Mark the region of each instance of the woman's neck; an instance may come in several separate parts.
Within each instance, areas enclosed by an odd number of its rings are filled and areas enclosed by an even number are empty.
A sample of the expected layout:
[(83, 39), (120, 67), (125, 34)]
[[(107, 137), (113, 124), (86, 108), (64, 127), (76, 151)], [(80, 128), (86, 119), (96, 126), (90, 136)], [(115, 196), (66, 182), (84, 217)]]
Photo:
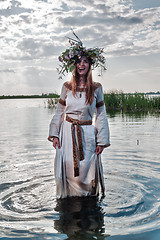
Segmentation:
[(79, 87), (85, 87), (86, 85), (86, 80), (85, 76), (81, 76), (83, 77), (79, 77), (78, 86)]

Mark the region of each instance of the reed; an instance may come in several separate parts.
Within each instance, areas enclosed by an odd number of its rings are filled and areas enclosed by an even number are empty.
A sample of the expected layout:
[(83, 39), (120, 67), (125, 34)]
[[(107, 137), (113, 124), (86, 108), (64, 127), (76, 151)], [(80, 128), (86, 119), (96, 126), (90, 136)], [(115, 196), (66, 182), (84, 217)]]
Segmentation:
[(55, 98), (48, 98), (47, 101), (47, 107), (50, 108), (55, 108), (59, 100), (59, 98), (57, 97)]
[(108, 93), (104, 93), (104, 100), (106, 107), (107, 110), (109, 111), (113, 111), (132, 112), (144, 111), (149, 112), (159, 112), (160, 110), (160, 97), (150, 97), (144, 93), (137, 93), (137, 92), (133, 94), (126, 94), (122, 92), (114, 91), (112, 91)]
[[(116, 112), (118, 111), (123, 113), (124, 112), (154, 112), (159, 113), (160, 111), (160, 96), (156, 97), (151, 97), (147, 95), (144, 93), (137, 93), (130, 94), (117, 91), (111, 91), (108, 93), (104, 93), (104, 101), (106, 108), (107, 111), (110, 112)], [(58, 97), (54, 98), (48, 98), (47, 101), (47, 107), (50, 108), (55, 108), (57, 103), (58, 103), (59, 98)]]

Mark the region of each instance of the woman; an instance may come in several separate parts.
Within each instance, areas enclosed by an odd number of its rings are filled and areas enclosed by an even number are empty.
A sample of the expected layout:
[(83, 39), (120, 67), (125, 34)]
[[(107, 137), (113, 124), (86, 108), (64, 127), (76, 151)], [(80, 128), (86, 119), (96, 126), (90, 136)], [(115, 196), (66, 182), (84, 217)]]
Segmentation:
[[(100, 183), (102, 192), (104, 195), (104, 189), (103, 174), (100, 156), (104, 148), (110, 146), (109, 137), (109, 130), (105, 107), (103, 100), (103, 93), (101, 84), (93, 82), (91, 65), (94, 66), (94, 64), (104, 63), (104, 59), (102, 55), (102, 49), (95, 48), (86, 50), (80, 41), (76, 46), (74, 42), (71, 42), (71, 47), (65, 51), (59, 59), (62, 63), (61, 74), (65, 70), (72, 71), (72, 77), (70, 82), (65, 82), (62, 88), (60, 97), (55, 114), (51, 120), (48, 140), (53, 141), (53, 147), (56, 148), (55, 167), (55, 173), (57, 197), (62, 198), (74, 196), (98, 196)], [(95, 126), (91, 124), (95, 111), (96, 109)]]

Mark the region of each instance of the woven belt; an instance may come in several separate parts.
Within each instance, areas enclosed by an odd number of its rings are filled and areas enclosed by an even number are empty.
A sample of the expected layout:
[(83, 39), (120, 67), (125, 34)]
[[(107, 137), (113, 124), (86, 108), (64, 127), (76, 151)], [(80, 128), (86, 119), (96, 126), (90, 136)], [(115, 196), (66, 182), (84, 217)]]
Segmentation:
[[(72, 135), (73, 147), (73, 153), (74, 169), (74, 177), (79, 176), (79, 165), (78, 158), (81, 162), (81, 160), (84, 160), (84, 154), (83, 149), (82, 136), (81, 125), (92, 125), (92, 120), (84, 121), (71, 118), (67, 115), (66, 116), (66, 121), (72, 123), (71, 128)], [(78, 143), (78, 152), (77, 149), (75, 140), (74, 131), (74, 126), (76, 126), (77, 137)]]

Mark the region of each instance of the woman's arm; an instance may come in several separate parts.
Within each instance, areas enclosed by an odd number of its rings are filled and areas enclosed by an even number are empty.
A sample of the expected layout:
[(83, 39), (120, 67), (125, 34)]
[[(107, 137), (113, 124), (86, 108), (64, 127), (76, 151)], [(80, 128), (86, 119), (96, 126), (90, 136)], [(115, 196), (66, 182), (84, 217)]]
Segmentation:
[(52, 142), (53, 142), (53, 147), (56, 147), (56, 144), (60, 149), (59, 134), (62, 123), (64, 119), (66, 104), (65, 102), (67, 89), (66, 88), (63, 84), (59, 101), (56, 108), (55, 114), (52, 119), (50, 123), (49, 130), (49, 135), (48, 140)]
[(101, 85), (98, 90), (97, 99), (96, 109), (96, 113), (95, 126), (97, 131), (96, 140), (97, 141), (96, 154), (98, 154), (102, 153), (103, 149), (110, 146), (110, 135), (109, 131), (108, 120), (107, 118), (105, 105), (103, 99), (103, 90)]

